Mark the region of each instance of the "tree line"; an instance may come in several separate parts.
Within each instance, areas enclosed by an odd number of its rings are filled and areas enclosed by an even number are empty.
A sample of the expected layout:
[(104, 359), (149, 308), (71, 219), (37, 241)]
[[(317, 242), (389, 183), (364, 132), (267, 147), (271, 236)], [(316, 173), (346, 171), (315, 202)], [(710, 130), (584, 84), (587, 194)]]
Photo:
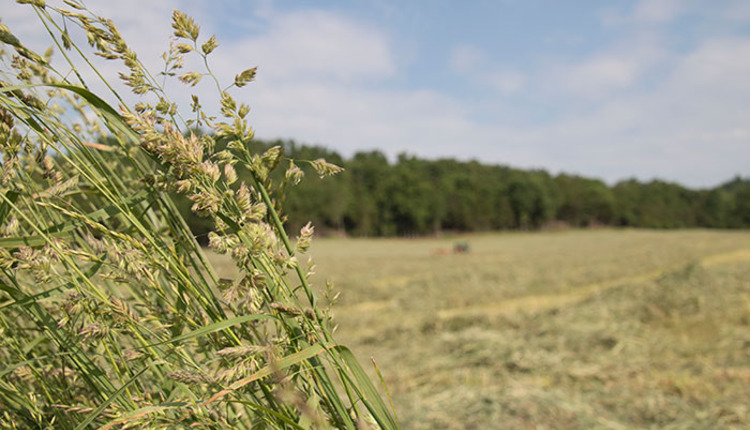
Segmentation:
[[(283, 197), (289, 229), (296, 230), (310, 221), (322, 232), (338, 232), (353, 236), (396, 236), (427, 235), (446, 231), (465, 232), (499, 230), (533, 230), (553, 226), (587, 227), (606, 226), (652, 228), (750, 228), (750, 178), (737, 177), (712, 189), (693, 190), (678, 184), (657, 180), (646, 182), (631, 179), (609, 186), (601, 180), (566, 174), (553, 175), (544, 170), (526, 170), (452, 159), (429, 160), (402, 153), (393, 163), (380, 151), (359, 152), (346, 159), (336, 152), (322, 146), (302, 145), (292, 141), (255, 141), (258, 152), (274, 146), (282, 146), (286, 157), (297, 160), (324, 159), (345, 168), (344, 172), (321, 180), (306, 162), (296, 164), (306, 173), (306, 180), (288, 189)], [(199, 239), (207, 230), (207, 221), (191, 214), (189, 202), (178, 199), (178, 204)]]

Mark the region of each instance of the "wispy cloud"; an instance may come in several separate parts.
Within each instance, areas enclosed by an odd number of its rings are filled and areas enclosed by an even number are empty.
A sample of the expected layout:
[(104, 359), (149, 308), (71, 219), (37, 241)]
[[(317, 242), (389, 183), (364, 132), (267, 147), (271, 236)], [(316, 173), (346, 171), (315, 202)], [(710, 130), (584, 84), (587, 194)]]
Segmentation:
[(526, 82), (526, 76), (522, 73), (516, 70), (506, 67), (491, 64), (486, 53), (478, 47), (467, 45), (460, 45), (452, 48), (448, 61), (450, 69), (464, 78), (474, 83), (504, 94), (509, 94), (518, 92), (524, 89)]
[(360, 22), (329, 12), (317, 10), (303, 10), (289, 13), (271, 15), (268, 22), (268, 30), (262, 35), (244, 37), (226, 44), (225, 58), (241, 56), (247, 61), (256, 61), (267, 76), (275, 81), (300, 80), (332, 80), (344, 83), (363, 80), (389, 78), (395, 74), (396, 69), (387, 38), (384, 34), (366, 23)]
[(482, 50), (477, 47), (469, 45), (460, 45), (452, 47), (448, 60), (449, 66), (453, 71), (464, 74), (473, 74), (486, 60), (486, 55)]
[(640, 0), (635, 9), (634, 17), (637, 21), (653, 23), (665, 23), (673, 20), (683, 12), (685, 5), (685, 0)]
[[(258, 81), (234, 94), (253, 108), (250, 120), (261, 138), (285, 137), (324, 144), (349, 154), (358, 150), (379, 148), (392, 155), (404, 150), (424, 156), (453, 156), (597, 176), (613, 181), (636, 175), (642, 179), (658, 177), (697, 186), (712, 185), (737, 173), (750, 174), (746, 161), (750, 156), (750, 33), (736, 29), (750, 14), (744, 0), (731, 1), (722, 6), (667, 0), (646, 0), (603, 12), (599, 28), (606, 37), (596, 43), (578, 37), (562, 51), (545, 51), (543, 47), (522, 58), (512, 56), (507, 49), (492, 50), (486, 39), (409, 40), (382, 21), (334, 8), (283, 7), (271, 1), (254, 4), (246, 15), (238, 15), (248, 5), (238, 0), (216, 2), (135, 0), (127, 2), (98, 2), (91, 5), (100, 13), (113, 17), (127, 39), (152, 71), (161, 68), (159, 55), (168, 47), (170, 10), (179, 7), (196, 16), (206, 37), (218, 32), (220, 45), (213, 55), (213, 70), (227, 83), (244, 68), (259, 65)], [(3, 10), (3, 21), (44, 49), (28, 9), (15, 4)], [(206, 82), (193, 89), (171, 82), (168, 88), (183, 101), (195, 90), (209, 108), (216, 89)], [(680, 36), (690, 28), (685, 16), (702, 23), (687, 39)], [(414, 51), (415, 47), (427, 48), (431, 42), (442, 57)], [(114, 77), (116, 65), (107, 63), (104, 69)], [(417, 67), (430, 75), (410, 77)], [(521, 34), (516, 44), (525, 43)]]

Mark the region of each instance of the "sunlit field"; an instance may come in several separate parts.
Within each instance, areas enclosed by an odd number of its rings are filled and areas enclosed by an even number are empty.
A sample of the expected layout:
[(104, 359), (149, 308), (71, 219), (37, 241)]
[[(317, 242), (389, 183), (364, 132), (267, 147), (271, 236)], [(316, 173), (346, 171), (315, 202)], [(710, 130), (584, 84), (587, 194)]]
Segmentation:
[[(0, 11), (0, 392), (0, 429), (334, 429), (357, 430), (442, 429), (750, 429), (750, 180), (747, 163), (745, 103), (750, 35), (735, 18), (749, 15), (739, 6), (660, 5), (644, 0), (613, 6), (510, 5), (427, 8), (394, 2), (358, 2), (349, 6), (218, 2), (170, 12), (158, 1), (100, 2), (92, 12), (79, 0), (17, 0)], [(478, 39), (444, 37), (446, 28), (476, 27)], [(611, 70), (636, 65), (639, 73), (625, 82), (612, 81)], [(668, 41), (685, 39), (667, 28), (701, 36), (675, 47)], [(434, 71), (427, 83), (419, 70)]]
[[(729, 428), (750, 426), (750, 259), (750, 232), (593, 230), (539, 233), (512, 233), (421, 239), (316, 239), (311, 251), (318, 268), (314, 279), (320, 287), (332, 279), (341, 295), (333, 310), (339, 325), (337, 339), (355, 350), (364, 364), (374, 357), (385, 378), (403, 426), (410, 429), (462, 428)], [(467, 243), (470, 252), (457, 254), (452, 252), (456, 243)]]

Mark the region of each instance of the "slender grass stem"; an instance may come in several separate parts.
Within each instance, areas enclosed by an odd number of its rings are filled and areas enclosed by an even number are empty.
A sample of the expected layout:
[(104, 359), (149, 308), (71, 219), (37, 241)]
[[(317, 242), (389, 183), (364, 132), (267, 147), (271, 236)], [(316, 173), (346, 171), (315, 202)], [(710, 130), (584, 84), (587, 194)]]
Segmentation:
[[(213, 133), (199, 138), (176, 132), (187, 125), (155, 78), (131, 52), (110, 21), (89, 14), (77, 0), (66, 0), (73, 13), (35, 2), (35, 14), (72, 71), (64, 75), (11, 39), (15, 48), (30, 60), (6, 62), (0, 49), (0, 74), (14, 82), (0, 87), (0, 149), (4, 154), (0, 172), (0, 363), (0, 413), (7, 413), (22, 426), (33, 428), (55, 425), (61, 428), (159, 427), (164, 425), (215, 428), (306, 428), (312, 423), (354, 430), (371, 417), (384, 429), (399, 428), (350, 352), (335, 341), (284, 227), (280, 204), (271, 197), (286, 187), (267, 178), (277, 164), (280, 151), (257, 155), (222, 146), (228, 127), (245, 143), (252, 133), (244, 120), (248, 106), (236, 103), (226, 90), (252, 80), (255, 68), (244, 71), (225, 89), (211, 69), (209, 56), (198, 43), (198, 27), (188, 16), (175, 11), (172, 24), (177, 38), (192, 40), (194, 48), (178, 47), (169, 53), (198, 51), (205, 71), (181, 76), (186, 83), (205, 75), (212, 79), (222, 103), (221, 114), (235, 125), (206, 121)], [(211, 243), (232, 254), (240, 276), (232, 280), (220, 279), (172, 199), (179, 192), (194, 202), (193, 211), (214, 221)], [(157, 96), (160, 104), (128, 106), (81, 46), (68, 42), (68, 22), (84, 31), (97, 55), (125, 62), (134, 92)], [(81, 61), (123, 107), (119, 112), (89, 89), (96, 87), (77, 66)], [(252, 173), (238, 184), (234, 163), (245, 164)], [(64, 15), (63, 27), (50, 15), (55, 11)]]

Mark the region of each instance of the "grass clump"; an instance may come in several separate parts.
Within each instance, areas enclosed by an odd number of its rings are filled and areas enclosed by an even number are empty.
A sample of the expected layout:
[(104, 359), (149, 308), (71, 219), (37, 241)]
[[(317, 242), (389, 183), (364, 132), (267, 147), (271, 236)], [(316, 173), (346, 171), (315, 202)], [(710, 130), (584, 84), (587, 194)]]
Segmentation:
[[(302, 178), (291, 160), (281, 183), (272, 181), (270, 173), (286, 162), (279, 147), (256, 154), (250, 145), (253, 133), (246, 120), (249, 108), (229, 93), (253, 80), (255, 68), (240, 72), (229, 86), (223, 88), (209, 67), (209, 55), (219, 45), (214, 37), (203, 39), (194, 20), (176, 10), (173, 15), (174, 40), (166, 54), (162, 79), (177, 79), (192, 87), (207, 79), (216, 85), (221, 108), (217, 117), (204, 110), (195, 95), (187, 120), (126, 43), (111, 20), (90, 14), (78, 0), (65, 0), (65, 7), (53, 7), (42, 1), (18, 1), (32, 7), (64, 59), (62, 69), (52, 67), (51, 50), (41, 56), (28, 49), (4, 26), (0, 26), (2, 45), (0, 95), (0, 142), (2, 153), (0, 183), (0, 428), (327, 428), (397, 428), (399, 424), (350, 351), (333, 340), (327, 302), (319, 301), (299, 260), (313, 235), (312, 226), (303, 227), (295, 243), (286, 235), (278, 197)], [(231, 257), (238, 274), (232, 279), (218, 278), (168, 195), (179, 192), (192, 202), (192, 211), (211, 220), (210, 248)], [(84, 34), (93, 54), (124, 65), (120, 78), (142, 100), (129, 107), (96, 68), (87, 50), (74, 41)], [(92, 91), (86, 76), (94, 76), (120, 105), (117, 110)], [(186, 55), (197, 55), (207, 67), (202, 73), (182, 70)], [(336, 173), (337, 167), (320, 160), (309, 162), (323, 176)], [(249, 172), (250, 181), (238, 181), (237, 168)], [(211, 133), (183, 133), (194, 126)]]

